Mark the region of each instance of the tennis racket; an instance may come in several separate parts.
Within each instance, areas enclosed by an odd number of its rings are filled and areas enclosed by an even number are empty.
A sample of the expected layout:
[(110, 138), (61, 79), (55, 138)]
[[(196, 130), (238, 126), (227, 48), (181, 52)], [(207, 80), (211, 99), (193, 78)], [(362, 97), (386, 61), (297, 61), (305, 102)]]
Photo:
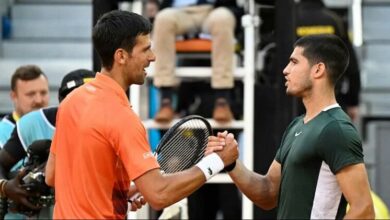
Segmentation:
[[(201, 116), (195, 115), (191, 115), (183, 118), (173, 126), (166, 131), (158, 145), (155, 152), (156, 157), (161, 169), (165, 173), (173, 173), (185, 170), (191, 167), (200, 161), (204, 157), (205, 149), (207, 146), (209, 136), (212, 135), (212, 130), (211, 126), (207, 120)], [(128, 200), (131, 202), (140, 195), (137, 193)]]
[(213, 134), (211, 127), (208, 121), (202, 117), (197, 115), (191, 115), (186, 117), (185, 117), (178, 122), (165, 133), (158, 145), (155, 153), (157, 157), (157, 160), (162, 170), (166, 173), (172, 173), (182, 171), (191, 167), (202, 159), (208, 142), (208, 137)]

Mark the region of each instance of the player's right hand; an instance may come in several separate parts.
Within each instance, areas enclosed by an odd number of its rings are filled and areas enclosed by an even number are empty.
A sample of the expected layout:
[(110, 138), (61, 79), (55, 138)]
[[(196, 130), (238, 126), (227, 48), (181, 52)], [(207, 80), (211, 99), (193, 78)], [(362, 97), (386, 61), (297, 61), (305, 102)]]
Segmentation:
[(216, 152), (218, 155), (223, 161), (225, 166), (227, 166), (233, 163), (238, 159), (239, 153), (238, 144), (236, 140), (235, 141), (234, 136), (232, 133), (228, 133), (225, 138), (225, 145), (221, 151)]

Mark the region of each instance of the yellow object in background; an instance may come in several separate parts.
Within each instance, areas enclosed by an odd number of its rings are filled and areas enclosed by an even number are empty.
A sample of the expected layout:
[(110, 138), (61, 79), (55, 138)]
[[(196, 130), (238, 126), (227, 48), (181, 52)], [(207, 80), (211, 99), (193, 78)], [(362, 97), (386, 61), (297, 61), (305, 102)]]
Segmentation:
[(377, 195), (372, 191), (371, 190), (371, 194), (373, 201), (375, 213), (375, 219), (390, 219), (389, 213), (388, 209), (386, 205), (378, 195)]
[[(374, 208), (375, 214), (375, 219), (390, 219), (390, 217), (388, 209), (386, 205), (383, 201), (377, 194), (372, 191), (371, 190), (371, 194), (373, 201)], [(349, 209), (349, 204), (347, 207), (347, 212)]]

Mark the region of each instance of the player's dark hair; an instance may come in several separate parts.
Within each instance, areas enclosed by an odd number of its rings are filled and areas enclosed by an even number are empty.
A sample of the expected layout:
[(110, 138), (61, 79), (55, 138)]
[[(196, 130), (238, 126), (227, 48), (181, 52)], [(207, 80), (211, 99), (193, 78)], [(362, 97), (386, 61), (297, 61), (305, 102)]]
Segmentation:
[(103, 68), (104, 66), (107, 70), (111, 70), (113, 63), (113, 59), (114, 54), (117, 49), (121, 48), (129, 52), (131, 52), (133, 48), (136, 43), (137, 36), (142, 35), (146, 35), (150, 33), (152, 29), (151, 23), (145, 18), (135, 13), (125, 11), (115, 10), (107, 13), (102, 16), (97, 22), (93, 29), (93, 33), (92, 35), (94, 47), (98, 54), (100, 58)]
[(337, 82), (345, 72), (348, 66), (350, 57), (348, 49), (344, 42), (336, 35), (326, 34), (321, 35), (311, 35), (303, 37), (296, 41), (294, 47), (303, 47), (303, 54), (308, 60), (311, 65), (321, 62), (323, 62), (327, 71), (330, 81), (334, 86)]

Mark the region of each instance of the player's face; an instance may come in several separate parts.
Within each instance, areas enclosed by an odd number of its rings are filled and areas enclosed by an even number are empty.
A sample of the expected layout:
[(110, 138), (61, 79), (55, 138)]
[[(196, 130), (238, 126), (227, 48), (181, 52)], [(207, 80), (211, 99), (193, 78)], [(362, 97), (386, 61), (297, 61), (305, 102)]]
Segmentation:
[(293, 96), (302, 97), (309, 93), (312, 87), (312, 82), (310, 77), (310, 73), (312, 68), (307, 58), (303, 56), (303, 47), (296, 47), (292, 53), (289, 60), (288, 64), (283, 71), (286, 80), (285, 84), (286, 88), (286, 93)]
[(136, 43), (132, 51), (129, 55), (126, 70), (128, 71), (127, 76), (128, 76), (129, 84), (136, 84), (140, 85), (143, 84), (147, 73), (146, 72), (145, 68), (149, 66), (150, 62), (155, 61), (156, 57), (151, 49), (151, 45), (150, 34), (146, 35), (141, 35), (136, 38)]
[(49, 90), (47, 78), (42, 75), (37, 78), (32, 80), (17, 80), (16, 83), (15, 91), (11, 91), (11, 99), (13, 100), (15, 111), (21, 116), (31, 111), (48, 106), (49, 98)]

